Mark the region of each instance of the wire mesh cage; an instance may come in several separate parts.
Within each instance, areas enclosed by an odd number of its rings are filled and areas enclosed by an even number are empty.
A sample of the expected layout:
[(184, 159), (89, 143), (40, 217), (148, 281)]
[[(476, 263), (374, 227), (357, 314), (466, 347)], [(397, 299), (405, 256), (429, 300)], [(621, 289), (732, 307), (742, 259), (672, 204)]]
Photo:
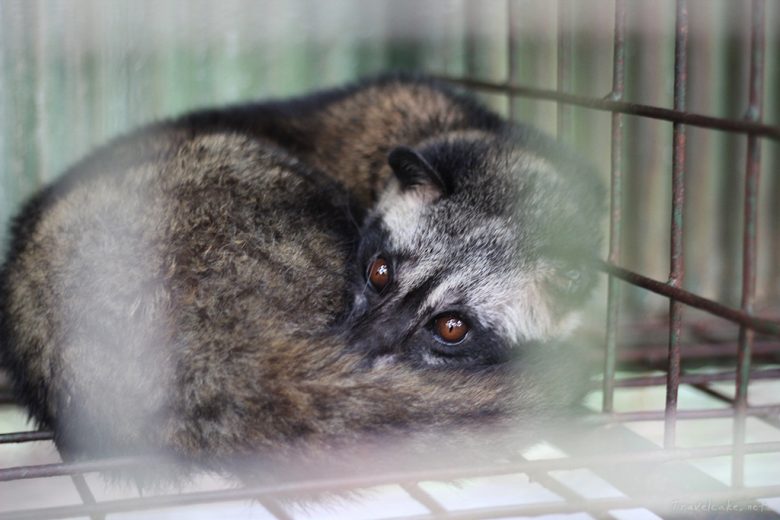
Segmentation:
[[(496, 464), (346, 478), (317, 479), (236, 489), (222, 485), (146, 496), (105, 495), (95, 483), (98, 472), (151, 461), (131, 458), (72, 462), (24, 459), (12, 465), (0, 458), (0, 519), (102, 517), (128, 512), (229, 517), (229, 505), (252, 499), (264, 518), (495, 518), (578, 513), (586, 517), (643, 518), (689, 516), (780, 516), (780, 261), (780, 102), (773, 95), (780, 83), (780, 6), (760, 0), (719, 4), (713, 8), (725, 22), (715, 20), (707, 2), (683, 0), (661, 4), (616, 0), (588, 5), (567, 0), (532, 9), (531, 2), (511, 1), (460, 5), (456, 12), (468, 19), (479, 19), (485, 10), (496, 10), (490, 24), (504, 23), (488, 43), (467, 33), (461, 43), (463, 67), (434, 67), (422, 60), (417, 64), (445, 81), (469, 89), (512, 118), (532, 118), (578, 148), (592, 146), (609, 175), (610, 205), (604, 272), (603, 317), (586, 331), (602, 369), (585, 401), (573, 435), (550, 435), (532, 448)], [(304, 493), (374, 489), (382, 488), (375, 510), (303, 510), (285, 500)], [(8, 431), (0, 434), (0, 447), (16, 447), (51, 441), (51, 431)], [(664, 60), (640, 59), (657, 40), (640, 29), (653, 23), (669, 33), (670, 52)], [(59, 504), (36, 505), (36, 500), (23, 500), (24, 493), (42, 494), (69, 479), (74, 491)], [(583, 46), (584, 18), (597, 21), (598, 42)], [(428, 50), (432, 56), (454, 51), (450, 34)], [(536, 17), (546, 20), (535, 41), (524, 32)], [(726, 44), (710, 41), (720, 22), (730, 29)], [(506, 495), (480, 492), (480, 482), (507, 488)], [(16, 12), (6, 3), (0, 12), (6, 25)], [(0, 396), (5, 410), (14, 409), (9, 389)], [(454, 494), (445, 482), (472, 482)], [(705, 85), (716, 77), (729, 77), (722, 88)], [(402, 37), (395, 53), (414, 53)], [(607, 80), (603, 70), (612, 69), (606, 91), (596, 91)], [(495, 39), (505, 39), (502, 53), (495, 52)], [(48, 168), (47, 164), (34, 164), (35, 172)], [(29, 480), (35, 487), (13, 487)], [(706, 110), (717, 101), (722, 109)]]

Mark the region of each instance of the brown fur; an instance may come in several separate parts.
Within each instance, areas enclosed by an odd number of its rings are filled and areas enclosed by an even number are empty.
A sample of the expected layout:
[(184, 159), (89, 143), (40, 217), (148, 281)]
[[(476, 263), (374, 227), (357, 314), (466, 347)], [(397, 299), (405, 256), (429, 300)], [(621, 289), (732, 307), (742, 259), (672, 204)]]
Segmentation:
[[(54, 428), (59, 448), (78, 456), (160, 452), (220, 469), (258, 454), (266, 461), (319, 454), (389, 438), (434, 435), (436, 445), (491, 424), (520, 421), (527, 430), (544, 413), (573, 398), (570, 368), (549, 344), (544, 356), (491, 366), (427, 368), (401, 363), (366, 362), (365, 354), (351, 349), (335, 326), (348, 308), (349, 280), (363, 268), (352, 264), (360, 211), (347, 189), (321, 171), (349, 184), (361, 205), (369, 204), (382, 175), (387, 151), (396, 144), (413, 144), (444, 127), (448, 132), (469, 126), (468, 109), (428, 86), (404, 87), (391, 82), (344, 95), (312, 112), (302, 110), (250, 122), (252, 112), (244, 112), (241, 124), (226, 124), (232, 112), (202, 113), (146, 128), (99, 150), (34, 199), (17, 220), (11, 252), (0, 279), (0, 317), (3, 361), (12, 371), (17, 392), (43, 426)], [(288, 138), (260, 130), (274, 122)], [(491, 115), (476, 126), (489, 127), (495, 122)]]
[[(335, 102), (312, 117), (316, 128), (327, 129), (316, 133), (312, 155), (304, 154), (316, 167), (331, 174), (353, 190), (361, 203), (370, 205), (386, 182), (391, 172), (386, 165), (386, 158), (390, 150), (400, 145), (414, 145), (434, 135), (471, 128), (475, 124), (467, 110), (456, 101), (448, 92), (436, 89), (427, 84), (389, 83), (371, 86), (347, 98)], [(303, 117), (300, 126), (310, 128), (312, 121)]]
[(422, 371), (402, 366), (367, 368), (358, 354), (347, 354), (339, 336), (326, 333), (345, 306), (346, 271), (353, 238), (346, 193), (322, 177), (311, 174), (283, 152), (236, 135), (206, 135), (188, 138), (176, 131), (157, 129), (122, 141), (83, 164), (50, 191), (40, 219), (29, 225), (27, 240), (6, 267), (4, 317), (12, 337), (4, 339), (3, 349), (23, 396), (45, 427), (55, 427), (57, 444), (67, 453), (98, 455), (163, 452), (215, 467), (250, 454), (273, 454), (276, 460), (303, 453), (315, 454), (385, 435), (446, 429), (450, 435), (469, 424), (469, 417), (489, 418), (523, 410), (535, 417), (547, 399), (534, 374), (522, 380), (506, 366), (476, 372)]
[(228, 130), (238, 130), (276, 142), (305, 162), (335, 178), (350, 190), (358, 203), (367, 208), (372, 206), (391, 174), (387, 162), (387, 154), (398, 145), (413, 146), (431, 137), (464, 131), (495, 131), (506, 125), (498, 117), (479, 106), (470, 98), (456, 93), (442, 84), (427, 79), (402, 75), (391, 75), (301, 98), (279, 102), (252, 104), (193, 113), (185, 117), (192, 125)]
[(76, 168), (29, 207), (41, 217), (23, 219), (26, 233), (5, 268), (3, 317), (9, 337), (3, 337), (3, 350), (25, 399), (44, 425), (56, 427), (57, 439), (65, 449), (95, 453), (144, 451), (173, 443), (186, 450), (187, 441), (173, 441), (180, 434), (183, 415), (226, 417), (246, 392), (266, 404), (261, 388), (269, 374), (255, 356), (267, 343), (321, 335), (346, 307), (345, 279), (355, 234), (347, 195), (335, 182), (312, 174), (284, 152), (237, 135), (205, 135), (189, 138), (178, 129), (159, 128), (119, 141)]

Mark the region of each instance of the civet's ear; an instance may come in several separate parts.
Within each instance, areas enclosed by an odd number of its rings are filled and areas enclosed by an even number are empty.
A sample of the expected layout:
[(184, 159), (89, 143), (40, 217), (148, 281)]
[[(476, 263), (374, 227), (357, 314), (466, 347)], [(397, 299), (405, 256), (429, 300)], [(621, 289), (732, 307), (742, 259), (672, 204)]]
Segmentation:
[(425, 158), (412, 148), (400, 146), (393, 149), (388, 156), (388, 163), (392, 169), (401, 186), (404, 191), (417, 187), (429, 190), (435, 191), (439, 197), (448, 196), (448, 189), (442, 177)]

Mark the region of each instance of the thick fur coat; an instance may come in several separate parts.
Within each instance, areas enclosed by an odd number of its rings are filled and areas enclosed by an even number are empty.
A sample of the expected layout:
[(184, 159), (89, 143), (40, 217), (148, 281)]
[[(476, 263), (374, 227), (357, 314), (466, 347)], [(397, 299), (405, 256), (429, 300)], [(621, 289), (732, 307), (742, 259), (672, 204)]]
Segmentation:
[[(511, 126), (469, 100), (425, 80), (384, 79), (291, 102), (259, 104), (191, 114), (139, 130), (98, 150), (30, 201), (15, 222), (10, 253), (0, 276), (0, 352), (20, 398), (43, 427), (54, 429), (58, 446), (73, 456), (160, 453), (213, 468), (232, 468), (254, 456), (277, 461), (413, 435), (436, 440), (511, 422), (529, 428), (537, 419), (571, 402), (579, 391), (567, 345), (560, 343), (593, 283), (583, 260), (597, 249), (600, 190), (591, 173), (566, 151), (531, 130)], [(465, 313), (472, 327), (461, 346), (444, 345), (431, 334), (430, 323), (443, 309)], [(394, 278), (387, 290), (371, 292), (365, 266), (381, 253), (392, 263)]]

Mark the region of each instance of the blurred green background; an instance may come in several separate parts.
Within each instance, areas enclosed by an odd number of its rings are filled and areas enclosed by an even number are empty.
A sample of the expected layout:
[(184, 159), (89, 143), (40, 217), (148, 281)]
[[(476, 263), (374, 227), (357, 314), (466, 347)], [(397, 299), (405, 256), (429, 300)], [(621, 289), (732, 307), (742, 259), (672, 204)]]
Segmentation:
[[(558, 9), (571, 10), (570, 34), (573, 45), (570, 92), (601, 98), (609, 93), (612, 80), (613, 0), (416, 0), (0, 0), (0, 237), (6, 242), (8, 221), (25, 198), (95, 146), (135, 126), (195, 108), (252, 99), (289, 96), (392, 69), (415, 70), (553, 89), (557, 87)], [(741, 237), (741, 197), (745, 160), (745, 137), (689, 127), (686, 227), (687, 287), (734, 305), (738, 304)], [(662, 280), (668, 276), (668, 250), (672, 124), (626, 116), (624, 156), (626, 186), (623, 264)], [(690, 0), (689, 110), (722, 117), (742, 117), (747, 106), (749, 1), (738, 0)], [(628, 1), (627, 101), (672, 107), (674, 4), (672, 0)], [(759, 297), (766, 303), (780, 295), (780, 154), (778, 142), (763, 141)], [(572, 126), (562, 135), (608, 178), (610, 159), (610, 114), (572, 107)], [(780, 2), (770, 0), (767, 7), (767, 33), (765, 121), (780, 125)], [(493, 109), (556, 133), (557, 108), (555, 103), (478, 93)], [(666, 300), (630, 290), (629, 297), (666, 309)], [(509, 42), (510, 25), (517, 37)]]

